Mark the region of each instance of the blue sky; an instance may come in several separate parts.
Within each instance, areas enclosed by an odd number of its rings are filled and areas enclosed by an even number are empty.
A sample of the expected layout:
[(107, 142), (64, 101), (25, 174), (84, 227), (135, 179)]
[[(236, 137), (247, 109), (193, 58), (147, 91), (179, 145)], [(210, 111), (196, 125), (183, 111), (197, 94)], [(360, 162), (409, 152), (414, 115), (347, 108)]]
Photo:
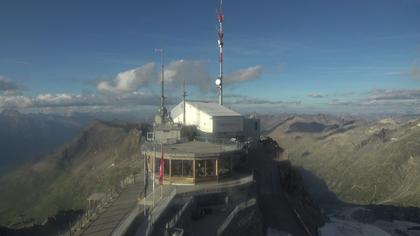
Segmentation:
[[(159, 59), (153, 48), (165, 48), (168, 82), (168, 100), (179, 101), (179, 82), (186, 78), (191, 99), (217, 99), (213, 82), (218, 72), (218, 56), (215, 11), (219, 4), (217, 0), (205, 1), (182, 0), (172, 1), (18, 1), (0, 0), (0, 107), (15, 106), (24, 109), (34, 109), (38, 111), (89, 111), (93, 109), (114, 109), (123, 105), (152, 106), (158, 95), (157, 75)], [(224, 55), (226, 82), (225, 93), (230, 104), (238, 109), (259, 111), (334, 112), (360, 113), (367, 112), (386, 112), (415, 113), (420, 111), (420, 0), (342, 1), (247, 1), (225, 0), (225, 40)]]

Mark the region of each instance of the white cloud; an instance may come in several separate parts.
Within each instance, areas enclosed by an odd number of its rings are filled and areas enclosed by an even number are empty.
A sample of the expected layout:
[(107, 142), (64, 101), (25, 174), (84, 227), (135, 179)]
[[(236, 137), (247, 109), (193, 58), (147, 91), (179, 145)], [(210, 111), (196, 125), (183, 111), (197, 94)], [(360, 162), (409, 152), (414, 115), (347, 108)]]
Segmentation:
[(198, 60), (193, 61), (189, 60), (184, 60), (176, 60), (169, 63), (165, 68), (164, 77), (165, 75), (165, 82), (174, 87), (179, 87), (182, 83), (184, 79), (188, 86), (196, 86), (202, 91), (207, 91), (213, 84), (213, 83), (207, 70), (205, 67), (205, 62)]
[(258, 65), (257, 66), (249, 67), (244, 69), (240, 69), (236, 71), (230, 73), (225, 76), (225, 80), (223, 82), (226, 84), (230, 84), (239, 83), (259, 78), (261, 76), (262, 72), (262, 66)]
[[(159, 105), (159, 96), (150, 93), (142, 92), (133, 92), (119, 95), (89, 94), (90, 93), (77, 94), (66, 93), (54, 94), (47, 93), (34, 96), (13, 95), (11, 96), (0, 95), (0, 108), (48, 108), (91, 107), (93, 108), (103, 106), (111, 106), (118, 108), (142, 105), (148, 106), (149, 105)], [(170, 96), (167, 100), (167, 104), (174, 104), (175, 99)]]
[[(114, 78), (97, 82), (95, 86), (97, 92), (76, 94), (72, 93), (44, 93), (36, 95), (25, 95), (20, 92), (12, 92), (15, 91), (22, 91), (19, 85), (0, 75), (0, 108), (16, 108), (42, 110), (60, 110), (60, 111), (81, 109), (86, 110), (93, 110), (103, 107), (109, 109), (113, 107), (117, 109), (133, 106), (158, 106), (159, 102), (159, 95), (152, 92), (160, 80), (160, 76), (159, 69), (156, 64), (151, 62), (136, 68), (119, 73)], [(185, 79), (187, 86), (193, 86), (198, 88), (199, 97), (204, 95), (214, 87), (214, 83), (206, 67), (206, 61), (200, 60), (175, 60), (168, 63), (165, 67), (165, 88), (170, 91), (178, 89)], [(260, 65), (238, 70), (226, 76), (226, 83), (240, 83), (260, 77), (263, 68)], [(265, 103), (281, 103), (281, 101), (249, 100), (247, 102), (256, 104)], [(173, 104), (179, 99), (169, 96), (165, 102), (169, 105)], [(167, 94), (176, 94), (172, 92)]]
[(0, 92), (5, 92), (9, 93), (17, 91), (23, 89), (18, 84), (12, 81), (4, 76), (0, 75)]
[(411, 78), (416, 80), (420, 80), (420, 69), (418, 65), (416, 64), (418, 63), (413, 63), (413, 64), (410, 69), (409, 68), (408, 74)]
[(62, 106), (85, 105), (94, 104), (100, 102), (94, 99), (94, 96), (87, 96), (72, 94), (68, 94), (64, 93), (60, 94), (52, 94), (46, 93), (48, 94), (42, 94), (35, 96), (14, 95), (10, 95), (0, 96), (0, 107), (4, 108), (5, 107), (23, 108), (38, 107), (57, 107)]
[[(201, 92), (207, 92), (215, 85), (206, 67), (206, 61), (200, 60), (185, 60), (181, 59), (169, 62), (165, 67), (164, 75), (165, 77), (165, 88), (168, 90), (181, 87), (184, 80), (185, 80), (187, 86), (194, 86), (199, 88)], [(111, 80), (99, 81), (96, 86), (97, 90), (103, 93), (110, 94), (121, 94), (129, 92), (139, 91), (142, 88), (148, 88), (152, 81), (160, 82), (160, 74), (155, 63), (148, 63), (140, 67), (134, 69), (119, 73), (116, 77)], [(262, 67), (258, 65), (255, 66), (235, 71), (226, 75), (224, 81), (226, 84), (239, 83), (258, 78), (262, 75)]]
[(381, 89), (376, 89), (378, 90), (373, 90), (369, 92), (369, 100), (375, 101), (384, 100), (413, 100), (420, 99), (420, 90), (418, 89), (393, 89), (389, 90)]
[(3, 108), (11, 108), (9, 107), (17, 108), (21, 108), (30, 107), (32, 104), (32, 99), (28, 97), (20, 95), (15, 95), (13, 96), (0, 96), (0, 107)]
[(145, 86), (152, 80), (156, 77), (156, 69), (155, 63), (149, 63), (137, 68), (119, 73), (115, 78), (110, 81), (102, 81), (97, 84), (97, 88), (100, 92), (111, 93), (117, 94), (120, 93), (132, 92), (137, 90), (143, 86)]
[(291, 105), (289, 106), (297, 105), (301, 105), (301, 101), (297, 100), (281, 101), (283, 100), (275, 100), (267, 99), (240, 94), (226, 94), (225, 99), (226, 104), (228, 104), (232, 106), (243, 105), (255, 106), (264, 105)]
[(48, 93), (46, 94), (41, 94), (34, 97), (30, 97), (32, 102), (31, 106), (36, 107), (55, 107), (76, 106), (100, 105), (105, 104), (105, 100), (100, 96), (92, 94), (72, 94), (68, 93), (52, 94)]
[[(205, 66), (205, 61), (197, 60), (181, 60), (173, 60), (165, 66), (164, 77), (165, 75), (165, 85), (167, 89), (169, 89), (180, 86), (185, 79), (187, 86), (197, 86), (202, 91), (207, 91), (213, 84), (209, 74)], [(137, 91), (140, 89), (149, 87), (151, 81), (160, 82), (160, 73), (155, 63), (148, 63), (146, 64), (134, 69), (119, 73), (116, 77), (111, 80), (105, 81), (101, 81), (96, 85), (97, 90), (103, 93), (114, 94), (119, 94)]]
[(322, 94), (316, 93), (311, 93), (307, 94), (308, 97), (317, 98), (323, 98), (327, 96)]
[(407, 114), (415, 114), (420, 112), (420, 90), (416, 89), (377, 89), (369, 91), (365, 94), (366, 96), (355, 99), (347, 99), (343, 100), (339, 99), (333, 99), (329, 105), (334, 108), (332, 111), (348, 111), (360, 113), (371, 114), (400, 114), (398, 115)]

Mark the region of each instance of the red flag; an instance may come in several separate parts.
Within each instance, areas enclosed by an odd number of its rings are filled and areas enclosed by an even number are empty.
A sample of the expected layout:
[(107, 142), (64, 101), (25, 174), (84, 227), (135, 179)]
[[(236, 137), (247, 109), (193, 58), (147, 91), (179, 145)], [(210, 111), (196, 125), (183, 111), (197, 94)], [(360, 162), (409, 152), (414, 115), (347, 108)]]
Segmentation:
[(163, 184), (164, 172), (164, 159), (163, 148), (161, 145), (161, 157), (160, 162), (159, 177), (159, 182), (161, 186)]

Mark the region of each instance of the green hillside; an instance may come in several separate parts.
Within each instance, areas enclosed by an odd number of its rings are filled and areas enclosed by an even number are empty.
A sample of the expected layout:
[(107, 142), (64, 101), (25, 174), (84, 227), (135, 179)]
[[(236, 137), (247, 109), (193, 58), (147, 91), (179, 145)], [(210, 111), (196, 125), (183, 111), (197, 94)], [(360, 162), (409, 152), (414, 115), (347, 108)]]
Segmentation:
[(140, 137), (138, 129), (133, 126), (108, 124), (97, 121), (87, 127), (68, 145), (61, 148), (53, 154), (33, 164), (27, 165), (7, 175), (0, 178), (0, 225), (14, 226), (23, 219), (29, 223), (35, 222), (40, 223), (48, 217), (54, 215), (58, 210), (81, 209), (85, 207), (87, 196), (94, 192), (105, 192), (109, 189), (114, 187), (125, 177), (131, 174), (140, 172), (143, 167), (143, 162), (140, 157)]
[[(419, 120), (414, 120), (403, 124), (399, 124), (390, 118), (376, 122), (367, 122), (339, 121), (328, 124), (307, 118), (294, 117), (276, 128), (270, 134), (279, 144), (287, 149), (289, 158), (294, 165), (301, 166), (316, 177), (320, 178), (332, 192), (336, 194), (339, 199), (346, 202), (366, 204), (388, 204), (404, 206), (415, 206), (420, 207), (420, 171), (420, 131)], [(325, 196), (317, 186), (308, 186), (317, 192), (318, 198)], [(322, 123), (310, 128), (307, 128), (315, 123)], [(305, 128), (299, 131), (299, 127)]]

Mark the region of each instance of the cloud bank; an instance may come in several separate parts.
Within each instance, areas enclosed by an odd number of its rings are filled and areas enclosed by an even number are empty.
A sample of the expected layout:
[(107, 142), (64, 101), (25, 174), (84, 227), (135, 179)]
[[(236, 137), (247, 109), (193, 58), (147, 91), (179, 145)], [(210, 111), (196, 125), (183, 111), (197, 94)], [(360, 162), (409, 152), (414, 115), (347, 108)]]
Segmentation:
[(409, 68), (408, 74), (411, 78), (416, 80), (420, 80), (420, 69), (418, 65), (416, 64), (418, 63), (413, 63), (413, 64), (410, 69)]
[[(159, 104), (159, 94), (153, 94), (153, 87), (157, 88), (160, 81), (160, 72), (158, 67), (155, 63), (151, 62), (135, 68), (121, 72), (111, 79), (96, 82), (94, 92), (76, 94), (74, 93), (44, 93), (36, 95), (23, 95), (22, 90), (22, 86), (1, 75), (0, 78), (0, 108), (49, 108), (53, 109), (62, 108), (64, 109), (72, 107), (72, 109), (79, 107), (84, 109), (104, 106), (125, 107), (143, 105), (147, 106)], [(170, 90), (179, 89), (185, 79), (187, 86), (197, 87), (202, 95), (208, 94), (214, 86), (213, 80), (210, 75), (206, 67), (206, 62), (201, 60), (175, 60), (168, 63), (165, 67), (165, 89)], [(232, 72), (226, 76), (226, 83), (230, 84), (245, 82), (260, 77), (262, 72), (262, 66), (255, 66)], [(248, 102), (253, 104), (266, 103), (276, 103), (278, 102), (249, 100)], [(173, 104), (178, 99), (168, 96), (167, 101), (168, 105)]]
[(174, 87), (181, 87), (184, 80), (188, 86), (195, 86), (199, 88), (203, 92), (208, 92), (213, 84), (211, 77), (205, 66), (205, 61), (184, 60), (180, 60), (176, 60), (171, 62), (165, 67), (165, 71), (164, 73), (165, 77), (165, 81), (169, 86)]
[(100, 92), (117, 94), (131, 92), (135, 91), (148, 84), (151, 79), (156, 78), (156, 67), (155, 63), (148, 63), (140, 67), (123, 72), (119, 73), (115, 78), (109, 81), (101, 81), (97, 84), (97, 88)]
[(224, 83), (227, 84), (232, 84), (245, 82), (251, 80), (260, 78), (262, 73), (262, 66), (258, 65), (256, 66), (250, 67), (242, 69), (237, 70), (227, 74), (225, 77)]
[(327, 96), (328, 95), (325, 95), (317, 93), (311, 93), (307, 94), (308, 97), (317, 98), (323, 98)]
[(9, 93), (16, 92), (22, 90), (22, 87), (16, 83), (12, 81), (4, 76), (0, 75), (0, 93)]
[(390, 100), (411, 100), (420, 99), (420, 89), (397, 89), (393, 90), (377, 89), (378, 90), (373, 90), (369, 92), (369, 100), (373, 101)]
[[(206, 62), (201, 60), (174, 60), (165, 66), (164, 74), (165, 78), (165, 88), (169, 89), (180, 88), (184, 80), (188, 86), (192, 86), (197, 88), (202, 92), (208, 93), (214, 85), (213, 80), (206, 67)], [(114, 79), (99, 81), (96, 86), (97, 90), (102, 93), (119, 94), (137, 91), (143, 89), (148, 89), (152, 86), (160, 82), (160, 72), (158, 66), (154, 63), (148, 63), (139, 67), (119, 73)], [(259, 78), (262, 73), (262, 66), (259, 65), (251, 67), (237, 70), (227, 74), (224, 81), (225, 84), (231, 84), (240, 83)]]
[[(159, 96), (149, 93), (134, 92), (129, 94), (114, 96), (109, 96), (101, 94), (91, 94), (87, 93), (83, 94), (73, 94), (69, 93), (51, 94), (47, 93), (34, 96), (15, 95), (9, 96), (0, 96), (0, 108), (29, 109), (42, 109), (46, 108), (55, 109), (67, 109), (78, 110), (74, 108), (82, 108), (87, 111), (91, 110), (95, 110), (101, 107), (114, 107), (115, 109), (135, 107), (138, 106), (156, 106), (159, 102)], [(175, 103), (176, 99), (172, 97), (167, 97), (167, 104), (171, 105)]]

